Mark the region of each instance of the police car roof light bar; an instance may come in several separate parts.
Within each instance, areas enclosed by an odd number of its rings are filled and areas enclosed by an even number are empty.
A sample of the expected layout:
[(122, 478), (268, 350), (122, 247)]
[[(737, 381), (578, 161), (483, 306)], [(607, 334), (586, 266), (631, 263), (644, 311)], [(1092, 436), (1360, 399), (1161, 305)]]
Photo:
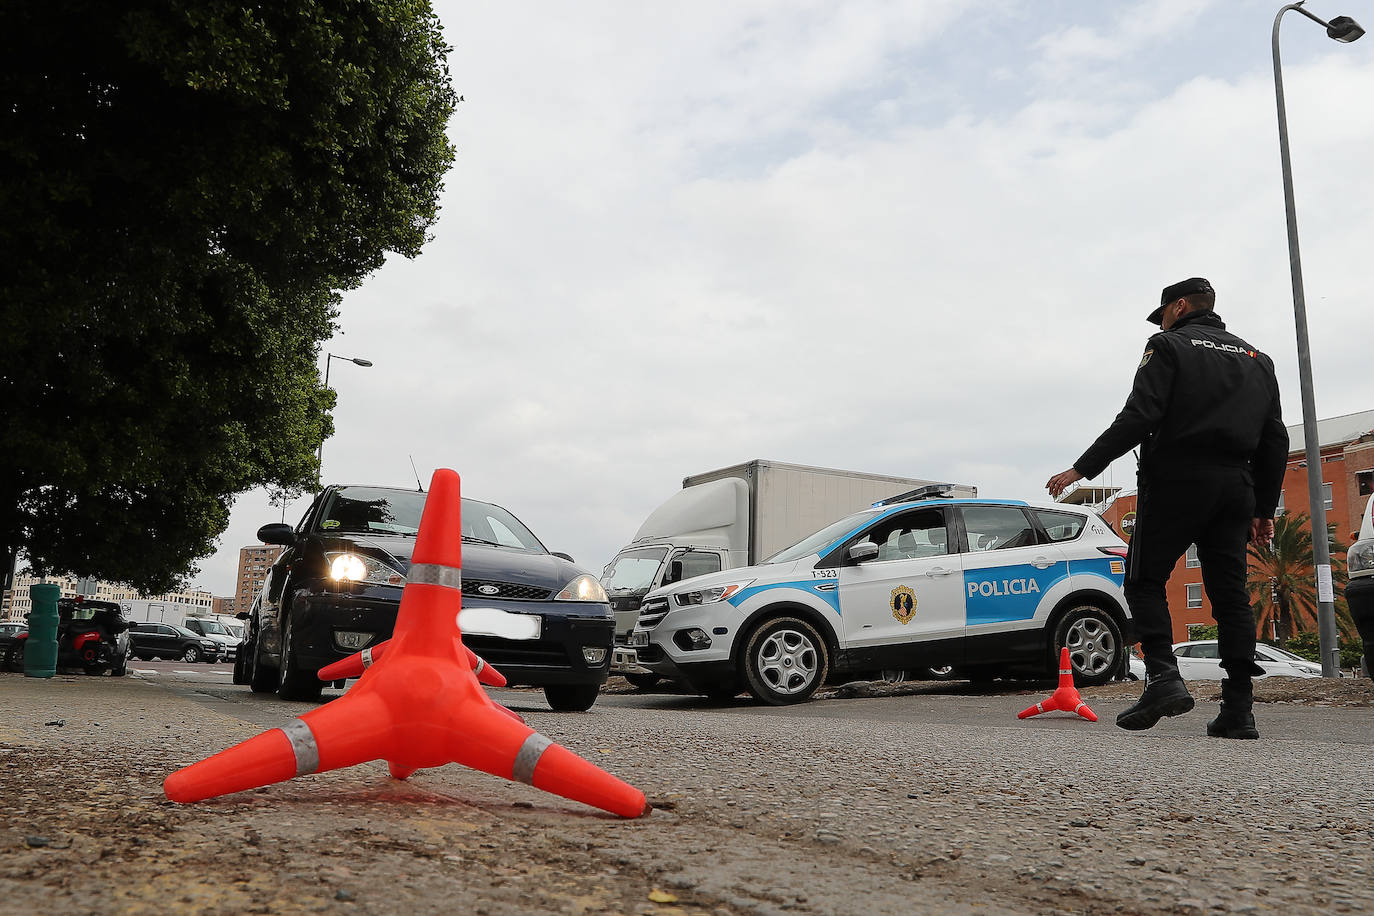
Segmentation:
[(910, 502), (935, 498), (951, 498), (955, 488), (950, 484), (935, 484), (920, 487), (879, 501), (872, 504), (874, 508), (906, 502)]

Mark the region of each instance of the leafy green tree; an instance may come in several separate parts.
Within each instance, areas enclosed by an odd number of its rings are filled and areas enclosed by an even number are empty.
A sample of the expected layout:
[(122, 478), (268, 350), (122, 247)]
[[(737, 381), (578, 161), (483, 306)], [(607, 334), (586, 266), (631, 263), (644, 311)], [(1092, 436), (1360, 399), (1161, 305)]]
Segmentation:
[[(1270, 638), (1276, 628), (1281, 646), (1297, 634), (1318, 629), (1315, 561), (1310, 519), (1305, 513), (1287, 513), (1275, 519), (1275, 535), (1271, 546), (1249, 545), (1249, 568), (1248, 589), (1256, 615), (1258, 634), (1261, 638)], [(1343, 635), (1350, 637), (1357, 634), (1341, 591), (1346, 578), (1344, 559), (1340, 556), (1347, 548), (1335, 537), (1334, 526), (1328, 526), (1328, 542), (1331, 555), (1333, 581), (1337, 591), (1335, 604), (1338, 627)]]
[(7, 352), (0, 376), (0, 556), (22, 549), (34, 571), (98, 575), (158, 592), (185, 578), (225, 528), (232, 496), (260, 483), (286, 490), (314, 485), (316, 446), (331, 430), (333, 395), (320, 384), (316, 367), (320, 343), (333, 334), (340, 292), (358, 285), (391, 252), (417, 256), (437, 215), (442, 179), (454, 156), (444, 130), (454, 106), (441, 27), (426, 0), (324, 0), (255, 4), (208, 0), (50, 0), (6, 5), (0, 25), (0, 333)]

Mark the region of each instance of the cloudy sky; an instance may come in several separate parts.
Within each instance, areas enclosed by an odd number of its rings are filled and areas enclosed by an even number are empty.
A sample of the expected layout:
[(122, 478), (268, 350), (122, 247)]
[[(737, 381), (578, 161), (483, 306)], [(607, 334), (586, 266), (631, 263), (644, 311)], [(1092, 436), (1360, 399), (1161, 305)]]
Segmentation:
[[(457, 151), (432, 241), (415, 261), (395, 258), (346, 299), (330, 353), (373, 360), (372, 369), (333, 361), (337, 433), (323, 448), (326, 481), (414, 486), (410, 455), (425, 481), (436, 466), (458, 469), (467, 495), (506, 505), (546, 542), (596, 572), (688, 475), (756, 458), (975, 484), (985, 496), (1042, 497), (1045, 479), (1070, 465), (1122, 406), (1162, 286), (1193, 275), (1210, 277), (1231, 328), (1276, 358), (1288, 423), (1302, 422), (1269, 42), (1277, 2), (1049, 0), (488, 4), (439, 1), (455, 88), (465, 97), (449, 125)], [(1367, 376), (1374, 231), (1374, 37), (1343, 46), (1299, 14), (1284, 17), (1284, 69), (1319, 416), (1374, 408)], [(257, 490), (238, 499), (230, 526), (197, 581), (217, 594), (232, 594), (237, 551), (280, 514)], [(1348, 14), (1374, 27), (1374, 0), (1312, 0), (1317, 15)], [(1104, 473), (1104, 482), (1131, 483), (1130, 456)]]

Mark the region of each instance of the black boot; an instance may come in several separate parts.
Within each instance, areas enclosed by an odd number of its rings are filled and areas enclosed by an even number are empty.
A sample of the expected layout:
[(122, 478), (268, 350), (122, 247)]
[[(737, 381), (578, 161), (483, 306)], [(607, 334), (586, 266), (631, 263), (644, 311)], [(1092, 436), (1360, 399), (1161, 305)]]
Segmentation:
[(1252, 680), (1248, 677), (1236, 677), (1228, 675), (1221, 683), (1222, 697), (1220, 712), (1207, 726), (1207, 734), (1212, 737), (1235, 739), (1257, 739), (1259, 735), (1252, 710), (1253, 702)]
[(1166, 661), (1157, 662), (1147, 657), (1147, 675), (1146, 686), (1139, 700), (1116, 717), (1116, 724), (1121, 728), (1131, 730), (1142, 730), (1152, 728), (1162, 717), (1182, 715), (1194, 708), (1194, 702), (1179, 673), (1171, 655)]

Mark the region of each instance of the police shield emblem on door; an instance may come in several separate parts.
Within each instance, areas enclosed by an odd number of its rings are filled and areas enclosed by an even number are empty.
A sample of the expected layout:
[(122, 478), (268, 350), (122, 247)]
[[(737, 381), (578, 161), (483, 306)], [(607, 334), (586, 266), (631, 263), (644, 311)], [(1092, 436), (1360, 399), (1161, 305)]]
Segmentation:
[(891, 607), (894, 618), (904, 624), (909, 623), (913, 618), (917, 600), (913, 590), (904, 584), (893, 589), (891, 595)]

